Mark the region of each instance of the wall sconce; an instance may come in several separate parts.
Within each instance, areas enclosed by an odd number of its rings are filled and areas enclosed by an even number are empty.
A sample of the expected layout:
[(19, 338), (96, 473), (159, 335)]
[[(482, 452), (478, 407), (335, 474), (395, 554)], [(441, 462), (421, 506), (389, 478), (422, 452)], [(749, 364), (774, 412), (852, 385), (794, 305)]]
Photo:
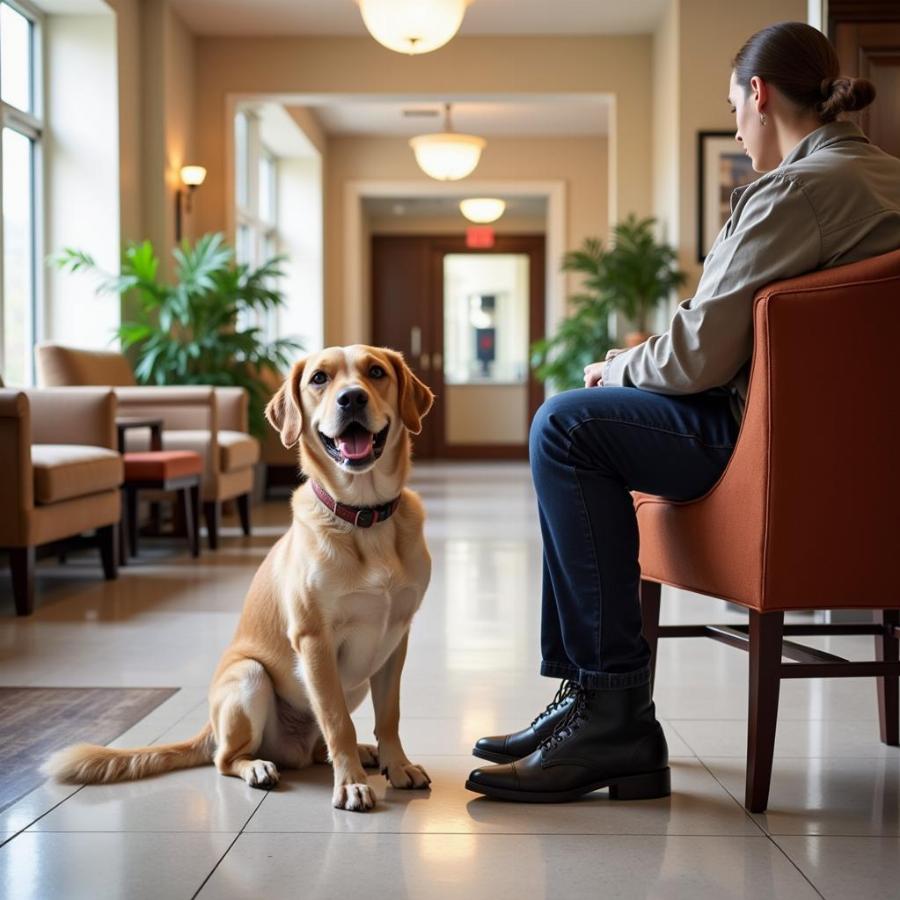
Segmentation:
[(180, 170), (180, 179), (186, 190), (179, 188), (176, 192), (176, 206), (175, 237), (176, 243), (180, 243), (182, 238), (182, 222), (184, 212), (190, 213), (192, 209), (192, 196), (197, 187), (204, 182), (206, 175), (205, 167), (197, 165), (185, 165)]

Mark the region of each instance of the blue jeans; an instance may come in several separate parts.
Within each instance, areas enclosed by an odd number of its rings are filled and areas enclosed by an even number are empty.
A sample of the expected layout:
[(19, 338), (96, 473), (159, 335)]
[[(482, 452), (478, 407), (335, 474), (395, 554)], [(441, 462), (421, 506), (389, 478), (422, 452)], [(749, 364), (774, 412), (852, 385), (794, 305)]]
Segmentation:
[(730, 410), (728, 394), (721, 389), (696, 395), (668, 396), (628, 387), (596, 387), (565, 392), (546, 400), (534, 418), (530, 435), (530, 459), (543, 539), (542, 675), (575, 680), (588, 689), (626, 688), (649, 682), (649, 647), (643, 637), (639, 599), (638, 529), (631, 489), (675, 500), (696, 499), (718, 480), (732, 452), (739, 426)]

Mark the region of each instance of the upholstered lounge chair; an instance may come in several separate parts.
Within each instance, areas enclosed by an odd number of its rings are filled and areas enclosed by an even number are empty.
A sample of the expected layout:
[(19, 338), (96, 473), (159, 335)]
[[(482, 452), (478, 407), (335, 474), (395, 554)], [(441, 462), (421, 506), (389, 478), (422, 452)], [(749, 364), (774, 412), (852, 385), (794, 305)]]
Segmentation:
[[(210, 547), (217, 547), (219, 519), (223, 500), (236, 500), (244, 534), (250, 534), (250, 502), (255, 466), (259, 458), (259, 442), (248, 433), (248, 397), (242, 388), (137, 386), (128, 359), (121, 353), (84, 350), (45, 343), (35, 348), (40, 383), (47, 386), (84, 384), (113, 386), (118, 400), (118, 414), (123, 417), (157, 418), (163, 421), (162, 445), (164, 450), (189, 450), (199, 453), (205, 461), (201, 481), (201, 494)], [(126, 437), (127, 451), (142, 451), (149, 448), (149, 436), (130, 432)]]
[(110, 389), (92, 388), (47, 390), (0, 389), (0, 545), (9, 554), (16, 612), (25, 616), (33, 611), (35, 550), (39, 546), (96, 530), (106, 579), (116, 578), (116, 542), (121, 509), (120, 488), (123, 478), (122, 458), (116, 449), (115, 396)]
[[(781, 678), (875, 676), (878, 688), (881, 741), (898, 746), (900, 593), (890, 567), (900, 548), (900, 471), (897, 436), (900, 402), (896, 339), (900, 329), (900, 250), (877, 258), (776, 283), (758, 292), (753, 311), (755, 337), (748, 401), (735, 451), (718, 483), (704, 497), (688, 502), (675, 502), (637, 493), (644, 630), (655, 656), (658, 637), (709, 637), (749, 651), (749, 695), (746, 806), (755, 813), (767, 809)], [(659, 626), (660, 584), (671, 585), (741, 604), (749, 610), (748, 626)], [(852, 661), (784, 638), (812, 634), (872, 634), (876, 660)], [(840, 609), (874, 610), (874, 624), (784, 624), (785, 611)]]

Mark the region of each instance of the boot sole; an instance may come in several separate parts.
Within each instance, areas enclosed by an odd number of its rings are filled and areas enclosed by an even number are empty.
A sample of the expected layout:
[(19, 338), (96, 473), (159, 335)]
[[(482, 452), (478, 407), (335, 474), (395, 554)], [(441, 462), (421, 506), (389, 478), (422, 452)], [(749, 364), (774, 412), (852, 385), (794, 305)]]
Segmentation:
[(510, 763), (516, 761), (521, 758), (516, 756), (497, 752), (480, 749), (476, 747), (472, 751), (473, 756), (490, 761), (500, 763)]
[(480, 784), (467, 780), (465, 787), (469, 790), (491, 798), (518, 802), (547, 803), (567, 802), (604, 787), (609, 787), (610, 800), (631, 800), (656, 799), (671, 795), (670, 776), (669, 767), (653, 772), (613, 779), (606, 779), (568, 791), (548, 792), (525, 791), (494, 787)]

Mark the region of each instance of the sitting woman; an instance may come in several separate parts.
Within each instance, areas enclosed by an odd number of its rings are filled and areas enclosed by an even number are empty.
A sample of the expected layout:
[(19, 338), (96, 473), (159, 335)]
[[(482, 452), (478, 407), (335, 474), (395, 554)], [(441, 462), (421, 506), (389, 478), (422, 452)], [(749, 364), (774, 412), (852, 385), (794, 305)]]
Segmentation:
[[(630, 490), (678, 500), (696, 499), (712, 487), (723, 472), (736, 441), (745, 399), (753, 341), (752, 302), (757, 289), (776, 280), (864, 259), (900, 248), (900, 161), (871, 144), (855, 124), (838, 120), (841, 113), (863, 108), (874, 100), (874, 87), (866, 80), (840, 77), (836, 52), (825, 36), (808, 25), (788, 21), (753, 34), (734, 59), (727, 99), (737, 120), (735, 137), (763, 177), (732, 193), (730, 217), (707, 256), (695, 297), (680, 303), (668, 330), (629, 350), (614, 350), (585, 370), (585, 387), (549, 398), (531, 424), (530, 453), (543, 539), (542, 674), (564, 680), (554, 700), (523, 731), (477, 740), (474, 755), (502, 764), (473, 770), (466, 787), (489, 796), (522, 801), (565, 801), (606, 785), (616, 798), (658, 797), (669, 793), (668, 747), (651, 699), (649, 649), (642, 635), (639, 595), (638, 528)], [(837, 378), (844, 362), (835, 360)]]

